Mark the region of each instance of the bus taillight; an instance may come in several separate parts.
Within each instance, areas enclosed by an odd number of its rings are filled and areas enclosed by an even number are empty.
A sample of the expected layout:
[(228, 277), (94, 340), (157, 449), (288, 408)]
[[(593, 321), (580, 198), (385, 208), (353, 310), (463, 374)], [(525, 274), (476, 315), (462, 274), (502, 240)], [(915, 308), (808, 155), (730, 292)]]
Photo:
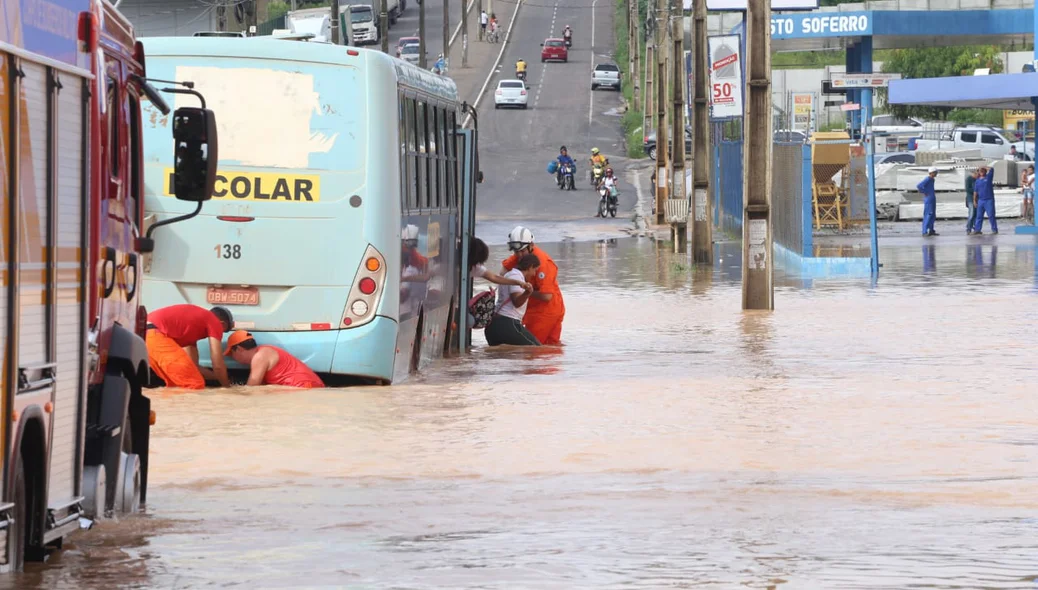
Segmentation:
[(379, 301), (385, 289), (386, 270), (384, 256), (373, 247), (369, 245), (365, 252), (351, 287), (339, 327), (343, 329), (356, 327), (370, 322), (375, 316)]

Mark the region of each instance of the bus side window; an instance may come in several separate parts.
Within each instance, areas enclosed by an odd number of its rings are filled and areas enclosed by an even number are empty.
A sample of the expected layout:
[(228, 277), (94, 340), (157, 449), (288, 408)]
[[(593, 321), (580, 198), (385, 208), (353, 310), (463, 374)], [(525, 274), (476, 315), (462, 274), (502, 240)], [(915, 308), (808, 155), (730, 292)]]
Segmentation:
[(415, 102), (414, 98), (407, 98), (405, 102), (407, 137), (407, 167), (406, 172), (407, 176), (406, 181), (408, 185), (407, 202), (407, 207), (409, 211), (415, 211), (419, 209), (417, 172), (417, 140)]
[(407, 131), (405, 109), (406, 100), (403, 92), (399, 92), (398, 95), (399, 149), (400, 199), (402, 210), (405, 214), (408, 208), (408, 198), (407, 161), (408, 157), (407, 152)]
[(416, 125), (418, 152), (417, 155), (417, 165), (418, 173), (416, 177), (418, 189), (417, 194), (419, 207), (424, 209), (428, 207), (428, 195), (427, 184), (428, 178), (427, 161), (427, 157), (426, 106), (423, 101), (418, 101), (416, 105)]
[(129, 206), (128, 217), (138, 223), (142, 223), (136, 214), (143, 210), (142, 191), (141, 159), (142, 155), (140, 141), (140, 107), (138, 98), (130, 93), (128, 97), (130, 130), (129, 131), (129, 167), (130, 175), (127, 193)]
[(437, 115), (438, 109), (435, 104), (427, 104), (427, 133), (429, 148), (427, 159), (428, 158), (428, 206), (430, 208), (437, 208), (440, 206), (437, 186), (438, 180), (437, 166), (438, 162), (438, 152), (439, 148), (437, 138)]
[(437, 125), (439, 149), (437, 166), (438, 168), (438, 188), (440, 196), (440, 207), (446, 209), (450, 207), (450, 202), (449, 193), (447, 189), (447, 158), (449, 152), (445, 138), (446, 132), (446, 108), (441, 108), (437, 110)]

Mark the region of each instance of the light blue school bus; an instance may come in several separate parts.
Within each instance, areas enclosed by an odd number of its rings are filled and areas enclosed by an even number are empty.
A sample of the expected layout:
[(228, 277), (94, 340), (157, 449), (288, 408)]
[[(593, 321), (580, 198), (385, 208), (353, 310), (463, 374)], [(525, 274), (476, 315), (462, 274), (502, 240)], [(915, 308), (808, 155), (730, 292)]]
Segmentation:
[[(145, 264), (144, 299), (149, 310), (182, 303), (228, 306), (235, 316), (236, 326), (254, 333), (258, 342), (283, 347), (320, 373), (388, 384), (415, 371), (459, 341), (457, 310), (467, 299), (469, 286), (462, 278), (462, 241), (472, 230), (476, 160), (476, 132), (458, 129), (463, 112), (453, 82), (376, 51), (334, 45), (263, 38), (177, 38), (144, 39), (149, 78), (193, 83), (217, 117), (219, 134), (218, 177), (213, 197), (199, 216), (158, 233), (156, 252)], [(190, 211), (171, 196), (170, 120), (144, 106), (146, 225)], [(176, 94), (176, 104), (198, 104), (194, 95)]]

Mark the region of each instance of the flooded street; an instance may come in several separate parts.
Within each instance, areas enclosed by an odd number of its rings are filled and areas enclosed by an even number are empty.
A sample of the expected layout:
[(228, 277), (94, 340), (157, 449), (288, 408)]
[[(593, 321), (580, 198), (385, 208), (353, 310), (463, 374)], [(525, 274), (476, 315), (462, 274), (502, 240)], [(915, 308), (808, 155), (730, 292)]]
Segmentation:
[(490, 350), (478, 331), (473, 355), (439, 362), (420, 377), (400, 386), (281, 392), (267, 388), (185, 393), (151, 392), (156, 413), (147, 515), (99, 525), (70, 539), (67, 550), (3, 583), (19, 588), (501, 588), (1036, 588), (1038, 582), (1038, 415), (1034, 312), (1038, 298), (1035, 244), (990, 239), (932, 247), (884, 248), (881, 279), (809, 281), (776, 273), (775, 313), (741, 311), (738, 244), (719, 245), (720, 263), (711, 271), (691, 270), (685, 258), (660, 252), (650, 239), (627, 239), (545, 244), (558, 263), (567, 307), (562, 349)]

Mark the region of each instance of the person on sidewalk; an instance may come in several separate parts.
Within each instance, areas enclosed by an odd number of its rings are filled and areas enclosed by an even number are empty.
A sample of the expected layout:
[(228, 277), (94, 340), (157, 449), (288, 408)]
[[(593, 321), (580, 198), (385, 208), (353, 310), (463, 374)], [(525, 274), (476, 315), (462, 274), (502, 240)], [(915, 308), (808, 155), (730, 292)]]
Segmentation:
[(485, 9), (480, 13), (480, 40), (485, 40), (487, 27), (489, 20), (489, 16)]
[(980, 168), (980, 175), (975, 184), (975, 190), (977, 198), (976, 203), (977, 210), (974, 228), (974, 234), (982, 234), (983, 221), (986, 214), (989, 221), (993, 234), (998, 234), (994, 196), (994, 187), (993, 182), (994, 168), (985, 166)]
[[(527, 287), (511, 286), (499, 290), (495, 314), (485, 329), (485, 336), (489, 345), (494, 346), (505, 344), (520, 346), (539, 346), (541, 343), (523, 324), (528, 302), (534, 290), (527, 283)], [(540, 262), (537, 256), (532, 254), (525, 254), (520, 257), (515, 266), (503, 276), (507, 279), (529, 283), (540, 270)]]
[(968, 218), (966, 224), (966, 231), (967, 235), (972, 235), (976, 214), (976, 201), (975, 184), (978, 177), (979, 179), (979, 170), (966, 174), (965, 185), (966, 194), (965, 199), (968, 212)]
[(917, 185), (917, 189), (924, 195), (923, 210), (922, 236), (935, 236), (939, 235), (934, 230), (934, 225), (936, 218), (936, 205), (935, 182), (938, 172), (936, 167), (931, 166), (928, 170), (928, 176)]
[[(148, 314), (147, 322), (146, 343), (151, 369), (167, 386), (199, 390), (205, 388), (207, 379), (218, 381), (223, 388), (229, 385), (226, 367), (220, 352), (223, 334), (233, 328), (234, 321), (231, 312), (223, 307), (214, 307), (209, 310), (190, 304), (181, 304), (158, 309)], [(212, 369), (199, 366), (197, 342), (204, 339), (208, 339)]]
[(321, 379), (301, 361), (283, 349), (268, 345), (258, 346), (252, 334), (242, 330), (236, 330), (228, 339), (225, 355), (232, 358), (237, 362), (251, 367), (247, 385), (251, 386), (266, 385), (274, 385), (301, 388), (321, 388), (325, 386)]
[(540, 262), (539, 272), (529, 281), (534, 287), (528, 312), (524, 319), (524, 325), (537, 339), (543, 345), (560, 345), (562, 324), (565, 314), (565, 307), (558, 281), (558, 267), (552, 258), (534, 244), (534, 236), (530, 230), (519, 225), (509, 233), (508, 248), (515, 253), (501, 264), (507, 271), (515, 268), (521, 258), (526, 254), (534, 254)]

